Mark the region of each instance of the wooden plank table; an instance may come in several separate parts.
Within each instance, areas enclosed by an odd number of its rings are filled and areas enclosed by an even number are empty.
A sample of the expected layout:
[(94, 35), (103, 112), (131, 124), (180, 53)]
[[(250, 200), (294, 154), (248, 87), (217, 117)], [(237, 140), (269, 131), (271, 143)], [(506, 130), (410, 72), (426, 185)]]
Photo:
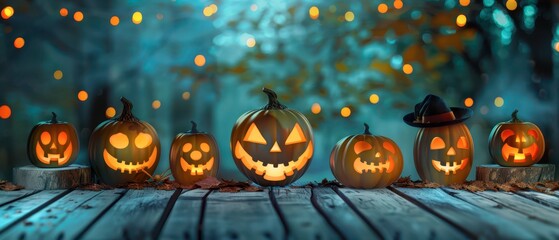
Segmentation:
[(135, 190), (118, 189), (99, 191), (73, 190), (45, 190), (41, 191), (25, 190), (10, 192), (0, 191), (0, 239), (481, 239), (559, 239), (559, 195), (556, 191), (548, 194), (527, 191), (514, 193), (485, 191), (475, 193), (447, 188), (419, 189), (390, 187), (382, 189), (365, 190), (333, 187), (299, 188), (268, 188), (261, 192), (249, 192), (229, 193), (199, 189), (166, 191), (153, 189)]

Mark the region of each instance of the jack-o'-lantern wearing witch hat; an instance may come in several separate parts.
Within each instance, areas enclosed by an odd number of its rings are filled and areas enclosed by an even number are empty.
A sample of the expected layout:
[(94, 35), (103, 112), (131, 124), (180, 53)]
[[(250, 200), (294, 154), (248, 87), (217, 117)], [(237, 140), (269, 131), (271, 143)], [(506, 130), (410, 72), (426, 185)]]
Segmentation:
[(441, 98), (435, 95), (428, 94), (423, 101), (415, 105), (415, 111), (406, 115), (403, 119), (405, 123), (411, 126), (420, 128), (417, 134), (414, 145), (414, 162), (418, 173), (422, 180), (447, 185), (458, 183), (463, 183), (466, 179), (471, 169), (474, 155), (474, 147), (472, 138), (469, 129), (463, 122), (472, 116), (473, 111), (467, 108), (451, 107), (449, 108)]

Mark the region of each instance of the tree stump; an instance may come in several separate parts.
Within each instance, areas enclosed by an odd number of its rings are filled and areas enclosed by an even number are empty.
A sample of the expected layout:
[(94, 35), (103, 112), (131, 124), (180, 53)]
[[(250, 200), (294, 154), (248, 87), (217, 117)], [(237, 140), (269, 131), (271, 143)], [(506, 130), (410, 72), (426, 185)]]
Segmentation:
[(73, 164), (68, 166), (59, 168), (41, 168), (31, 165), (21, 167), (17, 167), (13, 169), (14, 180), (15, 184), (23, 186), (27, 189), (47, 190), (54, 189), (67, 189), (79, 186), (85, 184), (90, 184), (92, 181), (91, 167), (87, 166)]
[(481, 165), (476, 168), (476, 180), (493, 182), (496, 183), (517, 182), (532, 183), (536, 182), (553, 181), (555, 172), (555, 165), (551, 164), (535, 164), (531, 166), (525, 167), (505, 167), (495, 164), (489, 165)]

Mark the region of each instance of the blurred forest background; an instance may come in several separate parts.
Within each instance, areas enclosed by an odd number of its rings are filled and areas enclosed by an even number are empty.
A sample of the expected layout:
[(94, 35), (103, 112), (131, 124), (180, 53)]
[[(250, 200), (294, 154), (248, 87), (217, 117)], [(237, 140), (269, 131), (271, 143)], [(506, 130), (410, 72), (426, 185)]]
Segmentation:
[[(25, 144), (30, 130), (39, 121), (49, 120), (51, 110), (59, 114), (59, 120), (72, 122), (78, 130), (81, 148), (78, 163), (88, 164), (87, 146), (91, 132), (100, 122), (119, 114), (122, 108), (118, 98), (125, 96), (134, 103), (133, 111), (137, 117), (152, 124), (158, 132), (163, 150), (157, 172), (168, 169), (168, 153), (173, 136), (190, 129), (190, 120), (198, 121), (198, 129), (215, 134), (221, 151), (220, 177), (245, 180), (234, 165), (229, 148), (229, 138), (233, 124), (242, 113), (263, 106), (268, 99), (259, 91), (264, 86), (276, 90), (282, 103), (305, 114), (314, 126), (316, 149), (310, 168), (298, 184), (325, 178), (332, 179), (328, 159), (332, 147), (341, 137), (362, 132), (363, 121), (369, 123), (374, 134), (387, 136), (399, 144), (405, 159), (403, 175), (418, 179), (413, 163), (412, 148), (417, 129), (404, 124), (401, 118), (429, 93), (440, 95), (451, 106), (471, 107), (476, 114), (467, 122), (475, 141), (475, 165), (491, 163), (487, 148), (487, 140), (490, 130), (496, 123), (508, 120), (512, 111), (519, 108), (519, 118), (538, 124), (546, 137), (547, 147), (543, 162), (559, 163), (557, 150), (559, 139), (558, 112), (559, 0), (382, 0), (362, 1), (320, 0), (306, 1), (284, 0), (202, 0), (56, 1), (0, 0), (1, 16), (0, 27), (0, 179), (11, 179), (11, 168), (28, 164)], [(469, 179), (473, 179), (476, 170), (472, 169)]]

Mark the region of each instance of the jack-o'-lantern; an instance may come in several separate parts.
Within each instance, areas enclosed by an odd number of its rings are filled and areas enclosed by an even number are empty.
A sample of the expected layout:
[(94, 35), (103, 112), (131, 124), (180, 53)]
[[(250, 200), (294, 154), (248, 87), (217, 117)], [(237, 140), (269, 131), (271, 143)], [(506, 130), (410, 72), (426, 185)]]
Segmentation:
[(333, 149), (330, 156), (330, 166), (333, 174), (340, 182), (346, 186), (356, 188), (381, 188), (389, 185), (399, 178), (403, 168), (403, 159), (401, 151), (395, 142), (388, 138), (381, 136), (375, 136), (370, 133), (369, 126), (365, 123), (365, 130), (363, 134), (349, 136), (339, 141)]
[(184, 185), (188, 185), (193, 184), (209, 176), (216, 176), (219, 168), (220, 159), (218, 146), (213, 136), (211, 135), (197, 130), (197, 124), (192, 121), (192, 129), (184, 133), (179, 133), (172, 142), (170, 153), (170, 165), (172, 173), (176, 181)]
[(251, 180), (256, 183), (263, 186), (284, 186), (301, 177), (309, 165), (312, 158), (314, 149), (312, 128), (306, 117), (296, 110), (288, 109), (278, 101), (276, 93), (264, 87), (262, 91), (268, 95), (269, 103), (261, 109), (250, 111), (241, 116), (236, 122), (232, 130), (230, 142), (235, 163), (241, 172)]
[(465, 124), (461, 122), (472, 116), (472, 110), (465, 108), (448, 108), (442, 99), (434, 95), (428, 95), (423, 102), (416, 105), (415, 112), (409, 114), (404, 117), (404, 121), (411, 126), (420, 127), (415, 140), (414, 149), (414, 162), (418, 173), (422, 180), (446, 185), (459, 183), (463, 183), (468, 176), (472, 166), (474, 153), (474, 147), (472, 138), (469, 129)]
[(536, 163), (541, 160), (545, 150), (545, 141), (542, 133), (538, 127), (533, 123), (520, 121), (517, 117), (518, 110), (515, 110), (512, 114), (512, 119), (507, 122), (501, 122), (494, 127), (489, 136), (489, 151), (491, 156), (499, 165), (503, 166), (514, 167), (529, 166)]
[(132, 182), (143, 182), (149, 178), (145, 171), (152, 175), (158, 165), (160, 154), (160, 142), (157, 134), (154, 128), (148, 123), (137, 119), (131, 112), (133, 105), (126, 99), (121, 97), (121, 101), (124, 105), (122, 113), (119, 117), (107, 120), (98, 125), (93, 132), (90, 138), (89, 148), (90, 162), (94, 171), (103, 183), (114, 185), (120, 185)]
[(32, 164), (38, 167), (51, 168), (62, 167), (67, 166), (74, 162), (77, 157), (79, 149), (79, 142), (76, 130), (72, 124), (58, 121), (56, 114), (52, 111), (52, 120), (41, 122), (34, 126), (31, 131), (28, 139), (27, 150), (28, 156)]

